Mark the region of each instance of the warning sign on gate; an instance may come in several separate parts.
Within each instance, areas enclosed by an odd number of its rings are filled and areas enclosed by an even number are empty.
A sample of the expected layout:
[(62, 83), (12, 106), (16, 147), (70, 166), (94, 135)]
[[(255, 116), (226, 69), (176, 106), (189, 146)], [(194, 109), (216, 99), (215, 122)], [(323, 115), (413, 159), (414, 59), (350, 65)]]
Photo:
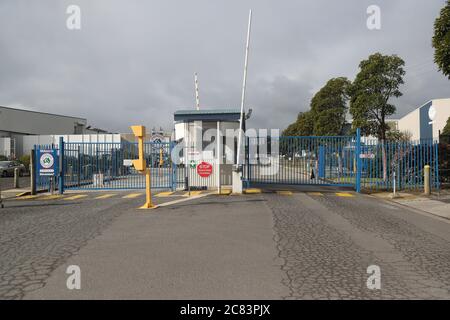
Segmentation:
[(42, 176), (54, 176), (56, 172), (56, 165), (57, 155), (56, 150), (52, 149), (53, 150), (39, 150), (39, 156), (38, 167), (39, 175)]
[(210, 176), (213, 168), (211, 164), (206, 162), (201, 162), (201, 163), (197, 165), (197, 171), (198, 175), (204, 178), (206, 178)]

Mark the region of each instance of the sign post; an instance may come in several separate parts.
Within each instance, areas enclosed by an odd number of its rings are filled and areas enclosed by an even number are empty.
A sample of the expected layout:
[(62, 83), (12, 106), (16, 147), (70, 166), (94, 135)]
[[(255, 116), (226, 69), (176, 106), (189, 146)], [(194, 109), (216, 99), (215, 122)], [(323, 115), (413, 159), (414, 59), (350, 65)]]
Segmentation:
[(146, 188), (146, 203), (139, 209), (146, 209), (157, 208), (152, 202), (151, 195), (151, 183), (150, 168), (146, 168), (146, 163), (144, 155), (144, 147), (145, 127), (140, 125), (135, 126), (130, 126), (134, 134), (138, 139), (138, 152), (139, 158), (132, 161), (134, 168), (141, 173), (145, 174)]

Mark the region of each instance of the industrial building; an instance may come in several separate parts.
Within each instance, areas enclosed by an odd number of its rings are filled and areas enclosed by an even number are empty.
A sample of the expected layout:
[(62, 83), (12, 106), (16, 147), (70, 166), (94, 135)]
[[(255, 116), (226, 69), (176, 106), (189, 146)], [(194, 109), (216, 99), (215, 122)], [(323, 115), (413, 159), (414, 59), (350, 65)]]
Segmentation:
[(99, 129), (93, 128), (87, 125), (87, 119), (83, 118), (56, 114), (33, 111), (7, 107), (0, 106), (0, 154), (13, 159), (29, 152), (29, 145), (44, 143), (52, 143), (53, 138), (39, 138), (43, 135), (69, 135), (92, 134), (106, 134), (107, 131)]
[(409, 133), (411, 136), (411, 140), (422, 140), (429, 139), (438, 140), (439, 136), (446, 124), (447, 120), (450, 116), (450, 98), (444, 99), (435, 99), (431, 100), (399, 119), (389, 119), (389, 123), (396, 129), (400, 131)]

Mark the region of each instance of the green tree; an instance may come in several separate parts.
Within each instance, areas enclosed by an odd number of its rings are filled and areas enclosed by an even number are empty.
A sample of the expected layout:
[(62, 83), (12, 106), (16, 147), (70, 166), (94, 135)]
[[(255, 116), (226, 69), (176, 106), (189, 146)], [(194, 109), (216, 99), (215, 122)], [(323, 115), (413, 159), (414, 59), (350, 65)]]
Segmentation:
[(310, 110), (306, 112), (299, 113), (297, 120), (286, 128), (283, 132), (283, 136), (298, 136), (321, 135), (338, 135), (342, 134), (343, 129), (345, 122), (345, 117), (347, 109), (347, 104), (348, 98), (347, 91), (351, 81), (344, 77), (340, 77), (331, 79), (315, 94), (311, 101)]
[(310, 111), (306, 112), (301, 112), (299, 113), (296, 121), (290, 125), (283, 131), (282, 135), (285, 136), (308, 136), (313, 134), (313, 119), (312, 115)]
[(24, 155), (19, 158), (19, 162), (23, 164), (28, 172), (29, 169), (30, 163), (30, 155), (28, 154), (26, 155)]
[(435, 20), (434, 25), (434, 35), (432, 39), (432, 45), (435, 50), (434, 56), (434, 60), (438, 67), (440, 71), (450, 79), (450, 0), (447, 0), (446, 5), (442, 8), (440, 12), (440, 16)]
[(360, 70), (351, 86), (349, 87), (350, 103), (350, 112), (353, 118), (353, 128), (361, 128), (363, 134), (368, 135), (373, 135), (382, 140), (386, 140), (386, 132), (389, 128), (386, 122), (386, 117), (393, 115), (396, 111), (396, 107), (388, 102), (393, 97), (400, 97), (402, 94), (399, 89), (400, 85), (404, 83), (403, 78), (405, 72), (403, 68), (404, 62), (401, 58), (396, 55), (383, 55), (379, 53), (375, 53), (366, 60), (361, 61), (359, 65)]
[(361, 61), (359, 65), (360, 70), (349, 89), (350, 101), (350, 112), (353, 118), (352, 128), (361, 128), (362, 133), (366, 135), (374, 135), (381, 141), (383, 157), (383, 179), (387, 181), (387, 160), (384, 145), (386, 138), (386, 133), (389, 129), (389, 125), (386, 122), (386, 117), (393, 115), (396, 111), (396, 107), (388, 102), (394, 97), (400, 97), (402, 94), (399, 89), (404, 82), (403, 79), (405, 72), (403, 68), (404, 62), (401, 58), (396, 55), (383, 55), (380, 53), (375, 53), (366, 60)]
[(400, 131), (396, 129), (391, 129), (386, 132), (386, 138), (388, 141), (407, 142), (411, 140), (412, 133), (405, 131)]
[(314, 128), (313, 133), (318, 136), (323, 135), (332, 136), (341, 134), (345, 123), (345, 117), (347, 109), (347, 105), (348, 97), (347, 93), (350, 82), (347, 78), (343, 77), (331, 79), (315, 94), (311, 101), (311, 110), (314, 121)]
[(450, 116), (447, 120), (445, 127), (444, 127), (442, 132), (440, 133), (443, 135), (450, 135)]

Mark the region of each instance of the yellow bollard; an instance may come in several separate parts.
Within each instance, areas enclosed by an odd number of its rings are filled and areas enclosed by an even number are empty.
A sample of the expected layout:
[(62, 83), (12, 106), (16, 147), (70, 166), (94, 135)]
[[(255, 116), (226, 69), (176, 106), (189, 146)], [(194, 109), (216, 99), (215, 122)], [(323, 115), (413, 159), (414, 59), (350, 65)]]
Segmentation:
[(136, 170), (140, 171), (140, 173), (145, 174), (146, 188), (146, 203), (139, 209), (147, 209), (156, 208), (156, 206), (152, 204), (151, 191), (151, 175), (150, 168), (147, 168), (146, 166), (144, 154), (144, 149), (145, 127), (143, 126), (130, 126), (134, 134), (138, 139), (138, 152), (139, 158), (133, 161), (133, 165)]
[(151, 182), (150, 169), (148, 168), (147, 167), (145, 171), (146, 181), (146, 202), (142, 207), (141, 205), (140, 209), (148, 209), (155, 208), (158, 206), (153, 205), (151, 195)]
[(425, 195), (429, 195), (431, 194), (430, 183), (430, 167), (429, 165), (425, 165), (424, 170), (424, 193)]

